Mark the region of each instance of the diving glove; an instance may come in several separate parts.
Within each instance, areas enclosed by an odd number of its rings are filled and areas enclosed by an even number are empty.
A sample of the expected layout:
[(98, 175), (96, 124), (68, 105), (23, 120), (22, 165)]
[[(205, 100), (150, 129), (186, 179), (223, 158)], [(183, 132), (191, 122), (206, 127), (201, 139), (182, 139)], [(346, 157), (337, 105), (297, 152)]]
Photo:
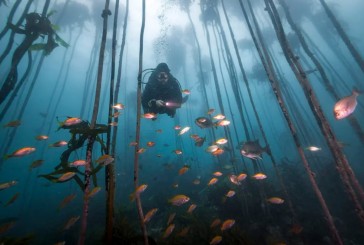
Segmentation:
[(165, 102), (161, 100), (157, 100), (156, 103), (157, 107), (160, 107), (165, 106)]
[(153, 99), (149, 101), (148, 104), (149, 107), (152, 107), (154, 105), (152, 103), (156, 101), (157, 100)]
[(148, 106), (151, 107), (153, 106), (153, 101), (157, 107), (160, 107), (165, 106), (165, 102), (161, 100), (157, 100), (153, 99), (148, 102)]

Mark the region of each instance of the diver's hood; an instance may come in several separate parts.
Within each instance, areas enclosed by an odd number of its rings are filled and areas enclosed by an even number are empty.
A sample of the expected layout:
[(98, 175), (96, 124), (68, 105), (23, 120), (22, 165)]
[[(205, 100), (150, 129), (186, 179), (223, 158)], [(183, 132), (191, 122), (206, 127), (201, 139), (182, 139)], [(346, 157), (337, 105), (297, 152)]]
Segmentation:
[(156, 71), (160, 72), (164, 72), (169, 73), (170, 71), (170, 70), (167, 64), (165, 63), (161, 63), (156, 67)]

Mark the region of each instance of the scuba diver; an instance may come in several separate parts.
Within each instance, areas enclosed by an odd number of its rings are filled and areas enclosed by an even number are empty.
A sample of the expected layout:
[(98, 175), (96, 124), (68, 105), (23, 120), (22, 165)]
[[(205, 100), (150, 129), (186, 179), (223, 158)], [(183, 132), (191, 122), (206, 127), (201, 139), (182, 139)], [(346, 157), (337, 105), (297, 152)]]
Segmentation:
[(179, 83), (177, 79), (171, 74), (169, 69), (166, 63), (160, 63), (154, 70), (150, 76), (142, 95), (142, 104), (144, 113), (166, 114), (173, 118), (176, 112), (176, 109), (181, 107), (181, 105), (183, 102), (181, 88)]
[(11, 23), (8, 23), (9, 26), (14, 32), (25, 35), (25, 37), (21, 44), (17, 47), (13, 54), (11, 63), (11, 67), (8, 75), (4, 83), (1, 88), (0, 93), (0, 104), (4, 101), (6, 97), (14, 87), (17, 81), (18, 72), (17, 71), (17, 67), (25, 53), (27, 52), (33, 43), (39, 36), (43, 35), (47, 36), (47, 42), (44, 47), (45, 53), (46, 55), (50, 53), (54, 48), (58, 46), (54, 39), (54, 32), (51, 23), (48, 18), (40, 15), (40, 14), (34, 12), (32, 13), (28, 13), (25, 18), (26, 20), (26, 24), (24, 30), (18, 27)]

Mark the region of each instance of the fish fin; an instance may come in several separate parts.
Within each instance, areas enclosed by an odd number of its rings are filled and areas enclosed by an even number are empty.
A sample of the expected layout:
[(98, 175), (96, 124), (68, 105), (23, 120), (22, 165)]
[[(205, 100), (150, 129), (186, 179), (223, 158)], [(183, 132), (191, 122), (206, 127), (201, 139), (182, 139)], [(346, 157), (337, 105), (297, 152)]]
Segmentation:
[(353, 95), (356, 96), (357, 96), (363, 93), (363, 91), (360, 91), (357, 87), (353, 87), (352, 92)]
[(186, 101), (187, 103), (187, 101), (189, 97), (189, 95), (187, 95), (183, 97), (182, 99), (182, 103), (183, 105)]

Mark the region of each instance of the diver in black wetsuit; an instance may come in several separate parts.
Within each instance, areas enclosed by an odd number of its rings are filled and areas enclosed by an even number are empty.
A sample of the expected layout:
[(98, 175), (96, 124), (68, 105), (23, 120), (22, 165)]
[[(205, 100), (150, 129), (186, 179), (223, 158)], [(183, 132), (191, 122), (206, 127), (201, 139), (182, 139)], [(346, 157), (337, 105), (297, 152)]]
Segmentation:
[(25, 28), (24, 30), (16, 26), (11, 23), (8, 23), (9, 26), (14, 32), (25, 35), (25, 37), (21, 44), (17, 47), (13, 54), (11, 63), (11, 67), (8, 75), (4, 83), (1, 88), (0, 93), (0, 104), (4, 101), (6, 97), (11, 91), (14, 87), (17, 81), (17, 67), (25, 53), (26, 53), (33, 43), (39, 36), (43, 35), (47, 35), (47, 42), (44, 49), (45, 50), (45, 54), (49, 54), (54, 48), (58, 46), (53, 37), (54, 33), (52, 28), (51, 23), (47, 17), (44, 17), (37, 13), (30, 13), (25, 16), (26, 22)]
[(172, 76), (168, 67), (166, 63), (160, 63), (155, 69), (152, 73), (145, 88), (143, 92), (142, 99), (142, 104), (144, 113), (166, 114), (173, 118), (176, 112), (176, 109), (181, 107), (182, 101), (182, 94), (180, 85), (176, 78)]

